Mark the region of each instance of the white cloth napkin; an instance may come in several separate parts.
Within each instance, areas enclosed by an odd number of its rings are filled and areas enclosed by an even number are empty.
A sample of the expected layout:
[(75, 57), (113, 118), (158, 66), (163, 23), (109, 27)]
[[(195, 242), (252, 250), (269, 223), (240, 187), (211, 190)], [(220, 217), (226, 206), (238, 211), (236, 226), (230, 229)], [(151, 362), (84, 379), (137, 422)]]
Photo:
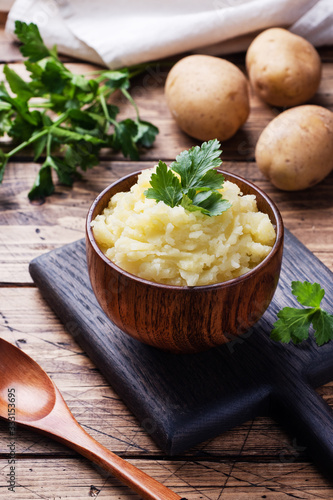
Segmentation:
[(131, 65), (161, 58), (188, 51), (215, 54), (224, 54), (246, 49), (257, 32), (272, 26), (288, 27), (291, 31), (304, 37), (317, 46), (333, 43), (333, 0), (140, 0), (16, 0), (9, 14), (6, 29), (13, 34), (15, 20), (34, 22), (38, 25), (42, 36), (48, 47), (57, 44), (59, 52), (114, 68)]

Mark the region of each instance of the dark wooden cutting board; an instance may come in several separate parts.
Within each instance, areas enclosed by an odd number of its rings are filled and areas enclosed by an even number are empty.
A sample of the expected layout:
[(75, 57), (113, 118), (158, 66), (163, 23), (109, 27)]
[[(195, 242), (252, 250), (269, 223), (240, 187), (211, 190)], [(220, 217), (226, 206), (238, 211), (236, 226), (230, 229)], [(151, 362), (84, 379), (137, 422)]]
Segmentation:
[(259, 415), (270, 415), (283, 422), (302, 439), (317, 461), (333, 473), (333, 412), (313, 389), (333, 379), (333, 341), (319, 348), (311, 338), (297, 346), (280, 344), (270, 340), (269, 335), (279, 309), (285, 306), (298, 306), (296, 299), (291, 293), (290, 286), (292, 280), (318, 281), (327, 291), (321, 305), (332, 313), (333, 273), (326, 267), (291, 234), (286, 230), (284, 255), (280, 282), (272, 303), (262, 318), (247, 334), (224, 345), (199, 354), (177, 355), (163, 352), (132, 339), (111, 323), (100, 308), (90, 286), (86, 265), (84, 239), (35, 258), (30, 265), (30, 274), (48, 302), (63, 322), (67, 330), (78, 342), (163, 451), (173, 456), (202, 441), (206, 440)]

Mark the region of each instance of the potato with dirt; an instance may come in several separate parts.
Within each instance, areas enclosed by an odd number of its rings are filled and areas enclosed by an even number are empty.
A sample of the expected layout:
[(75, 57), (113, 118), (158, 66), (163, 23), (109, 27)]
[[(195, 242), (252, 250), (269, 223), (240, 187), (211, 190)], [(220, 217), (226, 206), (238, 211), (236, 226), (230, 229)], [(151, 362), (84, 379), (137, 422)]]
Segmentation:
[(168, 74), (165, 87), (165, 93), (168, 106), (173, 117), (180, 128), (190, 136), (202, 141), (207, 141), (215, 138), (224, 141), (232, 137), (248, 118), (249, 108), (248, 82), (242, 71), (229, 61), (216, 57), (204, 55), (192, 55), (182, 59), (175, 64)]
[(246, 66), (251, 85), (255, 93), (263, 100), (271, 105), (281, 107), (289, 107), (305, 103), (316, 93), (321, 79), (321, 63), (319, 55), (311, 43), (301, 37), (281, 28), (271, 28), (258, 35), (249, 46), (246, 56)]
[(333, 113), (329, 110), (320, 106), (310, 105), (303, 105), (286, 110), (273, 119), (262, 132), (256, 145), (255, 156), (258, 167), (269, 180), (279, 189), (288, 191), (301, 190), (311, 187), (323, 180), (333, 170)]

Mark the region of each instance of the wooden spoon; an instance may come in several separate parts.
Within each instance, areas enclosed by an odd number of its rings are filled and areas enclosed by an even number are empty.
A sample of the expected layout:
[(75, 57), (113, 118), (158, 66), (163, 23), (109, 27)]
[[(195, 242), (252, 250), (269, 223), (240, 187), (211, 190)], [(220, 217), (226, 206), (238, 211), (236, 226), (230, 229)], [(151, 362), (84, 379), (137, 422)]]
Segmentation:
[[(185, 500), (151, 477), (111, 452), (95, 440), (80, 426), (71, 413), (60, 392), (50, 378), (35, 361), (18, 348), (0, 338), (0, 418), (8, 420), (9, 415), (15, 415), (15, 422), (48, 435), (72, 448), (95, 463), (109, 471), (143, 498), (149, 500)], [(13, 404), (15, 404), (15, 413), (13, 413)], [(14, 398), (8, 395), (14, 394)]]

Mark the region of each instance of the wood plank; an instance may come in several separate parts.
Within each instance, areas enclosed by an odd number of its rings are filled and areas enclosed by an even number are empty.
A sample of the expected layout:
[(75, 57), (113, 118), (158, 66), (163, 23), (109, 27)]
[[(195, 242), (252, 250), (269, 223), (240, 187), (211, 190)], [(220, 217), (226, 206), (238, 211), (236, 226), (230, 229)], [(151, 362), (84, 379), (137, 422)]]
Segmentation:
[(1, 11), (0, 18), (0, 62), (5, 63), (23, 60), (23, 57), (19, 50), (18, 44), (13, 42), (13, 38), (10, 34), (6, 33), (4, 27), (6, 21), (7, 15)]
[[(284, 500), (290, 497), (311, 500), (316, 498), (325, 499), (332, 499), (332, 483), (328, 480), (323, 479), (315, 468), (307, 462), (259, 464), (214, 460), (178, 460), (180, 461), (131, 459), (130, 462), (189, 500), (209, 499), (214, 500), (224, 499), (229, 500), (257, 500), (262, 497), (272, 500)], [(95, 496), (117, 500), (139, 500), (139, 496), (131, 492), (117, 480), (82, 458), (36, 458), (32, 462), (31, 458), (20, 458), (16, 465), (16, 476), (17, 482), (16, 495), (20, 500), (47, 499), (62, 499), (75, 500)], [(0, 495), (4, 498), (10, 497), (6, 490), (6, 474), (9, 466), (3, 458), (0, 462)]]
[[(91, 434), (110, 448), (126, 457), (131, 457), (134, 463), (156, 477), (164, 478), (159, 465), (171, 464), (171, 478), (175, 477), (180, 466), (179, 492), (191, 500), (202, 498), (239, 500), (265, 498), (283, 500), (291, 496), (299, 498), (332, 498), (332, 487), (306, 459), (306, 450), (293, 436), (287, 435), (272, 420), (264, 418), (257, 419), (190, 450), (186, 458), (170, 461), (158, 460), (160, 453), (141, 424), (131, 415), (117, 396), (66, 332), (34, 289), (2, 288), (0, 295), (1, 312), (5, 311), (5, 317), (0, 319), (0, 335), (20, 344), (45, 367), (61, 388), (74, 413)], [(93, 197), (114, 179), (124, 175), (124, 162), (120, 157), (104, 150), (103, 159), (117, 159), (114, 163), (105, 162), (86, 176), (86, 180), (76, 184), (74, 191), (61, 187), (57, 188), (57, 193), (41, 207), (30, 206), (26, 198), (26, 193), (33, 180), (37, 167), (33, 165), (12, 164), (10, 168), (15, 175), (6, 177), (8, 181), (0, 189), (0, 208), (1, 240), (8, 248), (0, 257), (0, 282), (15, 284), (30, 283), (27, 266), (29, 260), (39, 254), (81, 236), (86, 211)], [(225, 145), (225, 158), (241, 158), (244, 162), (231, 165), (230, 169), (258, 182), (280, 206), (287, 227), (333, 270), (332, 235), (332, 207), (330, 203), (333, 179), (332, 175), (313, 190), (300, 193), (281, 193), (263, 179), (252, 162), (255, 142), (266, 120), (273, 116), (275, 110), (263, 111), (261, 102), (253, 100), (254, 109), (249, 130), (238, 134)], [(106, 477), (83, 459), (73, 458), (73, 453), (41, 436), (20, 429), (17, 435), (17, 448), (24, 457), (20, 462), (20, 479), (24, 485), (18, 492), (19, 498), (84, 498), (96, 494), (110, 498), (137, 498), (121, 485)], [(158, 122), (161, 132), (155, 147), (142, 156), (148, 166), (157, 159), (172, 159), (180, 150), (194, 145), (194, 141), (178, 130), (166, 109), (163, 93), (164, 71), (155, 70), (149, 77), (137, 79), (133, 85), (143, 118)], [(332, 108), (332, 70), (325, 64), (323, 82), (314, 102)], [(0, 31), (0, 61), (12, 61), (21, 58), (17, 45), (2, 40)], [(0, 421), (0, 470), (8, 465), (4, 454), (8, 438), (7, 425)], [(318, 391), (333, 405), (333, 384), (329, 384)], [(1, 475), (0, 480), (0, 498), (9, 497)], [(321, 51), (324, 60), (332, 61), (332, 47)], [(72, 65), (73, 71), (88, 71), (88, 66)], [(122, 117), (133, 111), (122, 104)], [(235, 61), (243, 63), (244, 54), (235, 57)], [(102, 491), (91, 489), (91, 485), (98, 485)]]
[[(161, 452), (149, 436), (148, 428), (133, 416), (75, 341), (65, 330), (63, 326), (42, 298), (38, 290), (33, 288), (10, 289), (0, 288), (0, 336), (20, 347), (43, 367), (58, 386), (74, 415), (89, 433), (103, 444), (116, 453), (129, 457), (160, 456)], [(188, 451), (185, 456), (212, 459), (217, 456), (232, 459), (237, 458), (241, 451), (242, 459), (266, 462), (273, 460), (287, 462), (306, 460), (306, 450), (292, 433), (288, 433), (270, 418), (261, 417), (235, 428), (214, 439), (204, 442)], [(47, 438), (26, 430), (18, 429), (16, 440), (17, 453), (21, 455), (73, 456), (73, 452)], [(7, 445), (10, 441), (7, 422), (0, 422), (0, 456), (8, 452)], [(319, 392), (329, 404), (333, 407), (333, 382), (321, 388)]]
[[(131, 92), (138, 105), (142, 119), (153, 122), (161, 130), (157, 138), (154, 147), (142, 152), (141, 160), (174, 159), (179, 152), (200, 143), (182, 132), (175, 123), (168, 109), (164, 96), (164, 84), (168, 69), (157, 64), (145, 74), (133, 80)], [(281, 109), (271, 107), (264, 103), (250, 91), (250, 98), (251, 111), (247, 122), (234, 137), (222, 144), (224, 160), (235, 160), (242, 161), (254, 159), (254, 149), (260, 133), (271, 120), (280, 113)], [(328, 62), (323, 65), (323, 73), (321, 85), (310, 103), (333, 109), (333, 63)], [(116, 94), (112, 102), (120, 107), (120, 119), (127, 117), (135, 117), (134, 109), (121, 94)], [(67, 65), (73, 72), (86, 74), (93, 70), (97, 67), (84, 63), (71, 63)], [(122, 159), (121, 154), (115, 154), (109, 150), (104, 150), (100, 157), (104, 159)], [(27, 78), (27, 73), (22, 63), (16, 63), (9, 66), (14, 69), (23, 77)]]
[[(103, 318), (89, 284), (88, 274), (78, 263), (85, 260), (84, 243), (78, 242), (35, 260), (33, 264), (33, 276), (49, 303), (65, 324), (69, 322), (71, 332), (122, 397), (141, 422), (152, 422), (152, 436), (165, 452), (180, 453), (192, 446), (261, 414), (270, 408), (274, 415), (281, 415), (282, 407), (288, 409), (289, 414), (285, 421), (287, 429), (294, 425), (305, 442), (310, 436), (317, 436), (307, 443), (313, 454), (320, 456), (327, 450), (332, 450), (331, 433), (331, 415), (317, 417), (314, 408), (324, 408), (321, 400), (309, 391), (302, 375), (308, 369), (316, 380), (329, 381), (332, 377), (332, 366), (328, 361), (333, 347), (332, 343), (320, 349), (312, 342), (305, 345), (300, 349), (294, 346), (284, 346), (268, 340), (278, 310), (287, 305), (297, 306), (297, 300), (290, 297), (290, 283), (294, 278), (293, 266), (299, 262), (298, 279), (320, 282), (326, 290), (330, 289), (333, 274), (318, 263), (290, 233), (285, 234), (285, 257), (278, 290), (264, 318), (254, 327), (253, 334), (238, 346), (232, 356), (227, 346), (191, 357), (179, 357), (156, 352), (120, 333), (118, 329)], [(322, 307), (330, 309), (329, 298), (325, 298)], [(299, 412), (293, 407), (297, 400), (303, 409)], [(262, 397), (272, 393), (272, 401)], [(297, 392), (293, 386), (298, 381)], [(322, 449), (317, 449), (324, 442)]]
[[(39, 206), (30, 203), (27, 197), (27, 193), (39, 168), (35, 163), (12, 163), (8, 165), (3, 183), (0, 187), (0, 240), (2, 244), (0, 248), (0, 283), (32, 283), (28, 270), (28, 264), (34, 257), (84, 236), (84, 224), (87, 211), (94, 198), (108, 185), (122, 176), (141, 168), (153, 167), (154, 162), (141, 162), (137, 164), (130, 162), (113, 162), (105, 162), (84, 174), (84, 180), (76, 182), (73, 189), (58, 185), (55, 194), (46, 200), (45, 204)], [(254, 182), (268, 194), (277, 204), (282, 214), (286, 227), (325, 263), (329, 268), (333, 269), (333, 228), (329, 221), (333, 219), (333, 207), (331, 203), (331, 194), (333, 190), (333, 172), (321, 183), (309, 190), (291, 193), (280, 191), (268, 182), (253, 162), (233, 162), (225, 161), (222, 166), (226, 170), (240, 175)]]

